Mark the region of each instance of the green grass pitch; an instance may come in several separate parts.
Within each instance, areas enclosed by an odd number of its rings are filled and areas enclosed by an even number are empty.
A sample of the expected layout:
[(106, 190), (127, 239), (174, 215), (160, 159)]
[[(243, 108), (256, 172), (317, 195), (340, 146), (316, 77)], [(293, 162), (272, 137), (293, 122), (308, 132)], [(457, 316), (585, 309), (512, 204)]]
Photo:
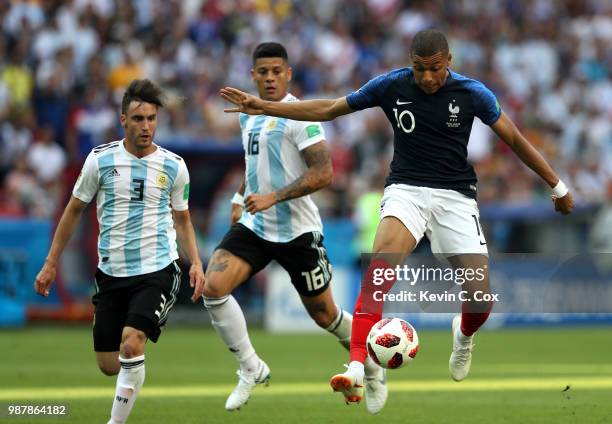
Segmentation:
[[(256, 330), (251, 335), (255, 347), (273, 370), (270, 387), (257, 387), (247, 406), (232, 414), (223, 409), (226, 397), (237, 380), (234, 359), (210, 328), (177, 328), (171, 326), (165, 329), (158, 344), (148, 344), (146, 355), (146, 381), (129, 420), (129, 424), (160, 423), (201, 424), (298, 423), (470, 424), (483, 423), (559, 424), (564, 423), (612, 423), (612, 332), (610, 328), (514, 329), (482, 332), (477, 335), (471, 375), (462, 383), (452, 382), (448, 374), (447, 364), (451, 342), (450, 331), (419, 331), (421, 349), (414, 362), (402, 369), (389, 372), (390, 395), (385, 409), (376, 416), (368, 415), (364, 404), (345, 406), (341, 394), (333, 393), (327, 383), (330, 376), (341, 371), (349, 356), (330, 335), (272, 335)], [(115, 378), (102, 376), (95, 363), (89, 327), (35, 327), (22, 330), (3, 330), (0, 334), (0, 353), (0, 423), (103, 423), (107, 421), (114, 389)], [(45, 418), (7, 417), (6, 407), (19, 404), (68, 404), (69, 414), (63, 418)]]

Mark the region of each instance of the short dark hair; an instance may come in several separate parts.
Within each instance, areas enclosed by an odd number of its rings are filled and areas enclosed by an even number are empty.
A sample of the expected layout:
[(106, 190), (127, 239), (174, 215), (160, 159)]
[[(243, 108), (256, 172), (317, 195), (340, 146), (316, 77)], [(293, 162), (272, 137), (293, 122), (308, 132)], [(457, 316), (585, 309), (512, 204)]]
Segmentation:
[(440, 52), (447, 53), (449, 52), (448, 42), (445, 35), (441, 31), (433, 29), (425, 29), (427, 30), (422, 30), (416, 33), (412, 41), (410, 52), (411, 56), (416, 55), (423, 57), (426, 57), (434, 55)]
[(260, 58), (281, 58), (288, 62), (288, 55), (286, 50), (284, 46), (279, 43), (275, 42), (265, 42), (261, 43), (254, 49), (252, 57), (253, 63)]
[(154, 104), (159, 107), (164, 107), (163, 99), (165, 96), (161, 88), (149, 79), (134, 79), (127, 88), (122, 98), (121, 113), (125, 115), (128, 111), (129, 105), (132, 101), (144, 102)]

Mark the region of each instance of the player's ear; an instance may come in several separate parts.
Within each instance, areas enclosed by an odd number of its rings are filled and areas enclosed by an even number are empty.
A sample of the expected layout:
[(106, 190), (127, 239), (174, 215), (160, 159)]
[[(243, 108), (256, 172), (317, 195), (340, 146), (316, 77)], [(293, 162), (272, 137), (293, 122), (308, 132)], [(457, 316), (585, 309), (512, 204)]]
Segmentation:
[(292, 67), (288, 67), (287, 70), (287, 76), (288, 76), (287, 80), (289, 83), (292, 79)]
[(447, 58), (447, 66), (450, 66), (452, 61), (452, 56), (450, 52), (449, 51)]
[(251, 78), (254, 82), (255, 78), (255, 70), (252, 68), (250, 70)]
[(127, 118), (125, 114), (121, 114), (120, 117), (120, 123), (123, 128), (126, 128)]

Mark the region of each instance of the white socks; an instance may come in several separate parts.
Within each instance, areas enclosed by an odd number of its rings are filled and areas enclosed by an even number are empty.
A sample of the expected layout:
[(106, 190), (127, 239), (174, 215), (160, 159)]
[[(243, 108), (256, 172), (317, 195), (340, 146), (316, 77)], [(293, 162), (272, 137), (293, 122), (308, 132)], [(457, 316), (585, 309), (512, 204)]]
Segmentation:
[(250, 373), (257, 371), (257, 366), (260, 360), (255, 351), (249, 339), (246, 322), (242, 311), (238, 303), (233, 296), (229, 295), (219, 298), (214, 298), (204, 297), (204, 303), (211, 318), (211, 323), (223, 341), (239, 362), (241, 370)]
[(348, 350), (350, 350), (350, 339), (352, 324), (352, 315), (349, 313), (343, 310), (336, 304), (337, 312), (336, 317), (330, 326), (326, 328), (327, 331), (333, 334), (337, 337), (339, 342)]
[(455, 341), (460, 345), (464, 346), (469, 345), (472, 343), (473, 335), (472, 336), (468, 336), (464, 335), (460, 327), (456, 330), (455, 337)]
[(117, 377), (116, 390), (111, 412), (111, 419), (108, 424), (121, 424), (125, 423), (130, 413), (136, 398), (144, 382), (145, 376), (145, 368), (144, 364), (145, 356), (143, 355), (137, 357), (126, 359), (120, 356), (119, 360), (121, 364), (121, 368)]
[[(352, 315), (346, 311), (342, 310), (337, 304), (337, 315), (334, 321), (326, 330), (336, 336), (341, 344), (348, 350), (350, 351), (350, 339), (352, 327)], [(370, 376), (380, 372), (380, 367), (368, 356), (365, 362), (365, 373)], [(360, 368), (363, 373), (364, 368), (364, 364), (354, 361), (355, 366), (359, 368)], [(361, 365), (359, 367), (355, 364)]]

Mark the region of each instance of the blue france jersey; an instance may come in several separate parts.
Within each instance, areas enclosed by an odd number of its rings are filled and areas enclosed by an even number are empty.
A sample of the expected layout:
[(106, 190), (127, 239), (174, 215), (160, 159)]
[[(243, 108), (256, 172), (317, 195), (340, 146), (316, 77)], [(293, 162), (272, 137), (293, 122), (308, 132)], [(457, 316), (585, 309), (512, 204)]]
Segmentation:
[(173, 225), (172, 210), (182, 211), (188, 209), (189, 177), (185, 163), (179, 156), (158, 146), (155, 152), (141, 158), (132, 155), (126, 150), (122, 140), (95, 147), (88, 156), (73, 191), (73, 196), (88, 204), (96, 196), (97, 215), (100, 229), (98, 242), (99, 268), (106, 274), (117, 277), (133, 276), (159, 271), (178, 258), (175, 229)]
[(476, 174), (467, 159), (467, 147), (474, 117), (478, 117), (487, 125), (493, 125), (501, 115), (501, 108), (493, 93), (482, 83), (449, 70), (449, 75), (445, 85), (432, 95), (425, 94), (416, 84), (412, 68), (401, 68), (374, 78), (358, 90), (350, 94), (346, 98), (349, 106), (356, 111), (377, 106), (381, 107), (394, 128), (394, 153), (387, 185), (398, 183), (432, 188), (451, 189), (462, 193), (471, 198), (476, 198)]

